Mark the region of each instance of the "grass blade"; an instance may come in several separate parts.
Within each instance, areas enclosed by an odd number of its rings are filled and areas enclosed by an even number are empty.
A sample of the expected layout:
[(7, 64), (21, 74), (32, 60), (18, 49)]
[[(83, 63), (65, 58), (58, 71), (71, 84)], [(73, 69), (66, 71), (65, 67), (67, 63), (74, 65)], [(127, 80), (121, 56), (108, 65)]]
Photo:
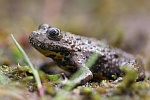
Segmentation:
[(34, 68), (28, 57), (25, 52), (21, 47), (18, 42), (17, 42), (12, 34), (11, 33), (12, 38), (18, 49), (21, 53), (26, 61), (30, 67), (32, 71), (34, 76), (37, 83), (38, 90), (39, 92), (39, 96), (43, 96), (44, 92), (43, 91), (41, 82), (37, 69)]

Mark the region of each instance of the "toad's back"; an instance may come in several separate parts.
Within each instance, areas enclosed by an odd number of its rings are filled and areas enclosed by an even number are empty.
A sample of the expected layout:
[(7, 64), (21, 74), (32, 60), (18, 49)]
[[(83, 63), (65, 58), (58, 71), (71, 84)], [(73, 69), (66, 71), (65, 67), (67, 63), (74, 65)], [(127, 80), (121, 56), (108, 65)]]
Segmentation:
[(123, 75), (122, 70), (121, 72), (120, 68), (125, 65), (128, 67), (131, 67), (138, 72), (138, 78), (136, 79), (140, 80), (144, 79), (145, 75), (144, 68), (140, 59), (137, 59), (133, 56), (121, 50), (116, 48), (112, 48), (107, 44), (104, 42), (91, 38), (89, 38), (72, 34), (68, 32), (60, 32), (60, 30), (56, 28), (53, 28), (46, 24), (42, 24), (37, 31), (33, 31), (30, 36), (29, 39), (30, 44), (40, 52), (45, 55), (45, 56), (50, 57), (56, 62), (58, 66), (65, 70), (70, 72), (73, 73), (78, 69), (81, 67), (86, 67), (84, 68), (88, 69), (85, 64), (88, 58), (95, 52), (99, 54), (98, 58), (89, 71), (87, 71), (81, 80), (84, 81), (84, 77), (86, 81), (90, 80), (93, 76), (93, 79), (102, 79), (106, 78), (109, 79), (113, 79), (112, 75), (114, 75), (118, 77)]

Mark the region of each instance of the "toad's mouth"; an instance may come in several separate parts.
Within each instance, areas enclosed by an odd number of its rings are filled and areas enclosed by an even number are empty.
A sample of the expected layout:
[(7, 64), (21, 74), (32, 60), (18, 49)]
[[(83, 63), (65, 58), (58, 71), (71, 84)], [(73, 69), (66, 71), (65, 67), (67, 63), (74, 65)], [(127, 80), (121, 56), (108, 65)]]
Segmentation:
[(39, 30), (35, 31), (34, 31), (30, 34), (29, 38), (29, 42), (33, 47), (37, 49), (38, 48), (39, 50), (39, 48), (44, 50), (56, 52), (68, 52), (76, 50), (73, 46), (76, 46), (71, 42), (73, 41), (69, 38), (68, 38), (69, 36), (64, 32), (61, 33), (63, 37), (62, 39), (58, 41), (52, 40), (48, 38), (46, 32)]
[(57, 44), (58, 41), (54, 41), (49, 39), (48, 37), (47, 39), (46, 33), (39, 30), (38, 31), (34, 31), (30, 34), (29, 38), (29, 42), (33, 47), (38, 48), (44, 49), (47, 50), (53, 50), (58, 48), (58, 44), (57, 46), (58, 42)]

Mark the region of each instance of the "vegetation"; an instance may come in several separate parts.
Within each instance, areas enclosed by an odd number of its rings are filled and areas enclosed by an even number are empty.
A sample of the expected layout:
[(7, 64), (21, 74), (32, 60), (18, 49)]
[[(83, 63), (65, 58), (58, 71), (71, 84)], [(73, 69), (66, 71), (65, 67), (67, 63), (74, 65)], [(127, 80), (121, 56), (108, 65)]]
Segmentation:
[[(53, 98), (56, 100), (76, 99), (77, 98), (80, 100), (88, 99), (89, 100), (110, 99), (126, 99), (130, 97), (130, 98), (135, 99), (147, 99), (149, 98), (149, 94), (145, 95), (149, 90), (148, 91), (149, 86), (148, 82), (146, 80), (141, 82), (136, 82), (137, 73), (132, 69), (125, 67), (121, 69), (127, 74), (123, 77), (123, 81), (119, 82), (110, 81), (108, 80), (104, 80), (100, 82), (90, 82), (84, 85), (80, 86), (77, 86), (75, 89), (76, 84), (71, 82), (81, 75), (81, 74), (85, 72), (81, 69), (82, 71), (79, 70), (73, 77), (75, 77), (70, 80), (60, 79), (62, 75), (61, 74), (55, 75), (49, 75), (43, 72), (39, 71), (35, 68), (33, 66), (29, 59), (22, 48), (20, 46), (14, 38), (12, 35), (13, 40), (22, 54), (24, 58), (28, 64), (28, 66), (21, 66), (19, 65), (15, 67), (1, 66), (0, 67), (1, 71), (0, 75), (1, 75), (0, 85), (2, 88), (0, 92), (0, 97), (3, 98), (4, 96), (8, 96), (8, 98), (19, 99), (23, 100), (27, 98), (32, 100), (35, 98), (45, 100), (49, 98)], [(90, 67), (93, 62), (97, 59), (98, 54), (93, 54), (91, 58), (88, 61), (86, 65)], [(36, 97), (32, 97), (28, 98), (29, 97), (27, 95), (23, 95), (23, 93), (28, 93), (26, 92), (30, 92), (30, 96), (36, 93)], [(18, 92), (12, 92), (9, 90), (16, 91), (20, 91)]]

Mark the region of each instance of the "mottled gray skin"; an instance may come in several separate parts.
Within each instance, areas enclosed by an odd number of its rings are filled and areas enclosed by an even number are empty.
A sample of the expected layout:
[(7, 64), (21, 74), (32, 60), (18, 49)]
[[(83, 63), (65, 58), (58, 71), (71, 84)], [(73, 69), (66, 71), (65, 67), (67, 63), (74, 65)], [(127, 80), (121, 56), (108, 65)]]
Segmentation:
[[(61, 36), (60, 40), (50, 39), (49, 39), (47, 35), (48, 34), (47, 30), (51, 27), (45, 27), (35, 31), (34, 31), (30, 34), (29, 39), (29, 43), (36, 49), (47, 57), (51, 58), (56, 62), (59, 67), (63, 69), (72, 73), (76, 72), (80, 67), (83, 67), (88, 70), (80, 77), (78, 81), (80, 81), (79, 83), (83, 84), (92, 79), (94, 80), (109, 79), (114, 79), (113, 74), (117, 77), (124, 75), (120, 68), (125, 65), (128, 67), (132, 67), (133, 68), (137, 71), (138, 75), (137, 80), (143, 80), (145, 76), (145, 72), (141, 60), (136, 58), (132, 55), (125, 52), (121, 50), (116, 48), (111, 48), (107, 43), (92, 38), (88, 38), (83, 36), (75, 35), (68, 32), (61, 32)], [(85, 64), (87, 60), (94, 52), (98, 53), (100, 55), (99, 56), (97, 60), (90, 70), (87, 68)]]

